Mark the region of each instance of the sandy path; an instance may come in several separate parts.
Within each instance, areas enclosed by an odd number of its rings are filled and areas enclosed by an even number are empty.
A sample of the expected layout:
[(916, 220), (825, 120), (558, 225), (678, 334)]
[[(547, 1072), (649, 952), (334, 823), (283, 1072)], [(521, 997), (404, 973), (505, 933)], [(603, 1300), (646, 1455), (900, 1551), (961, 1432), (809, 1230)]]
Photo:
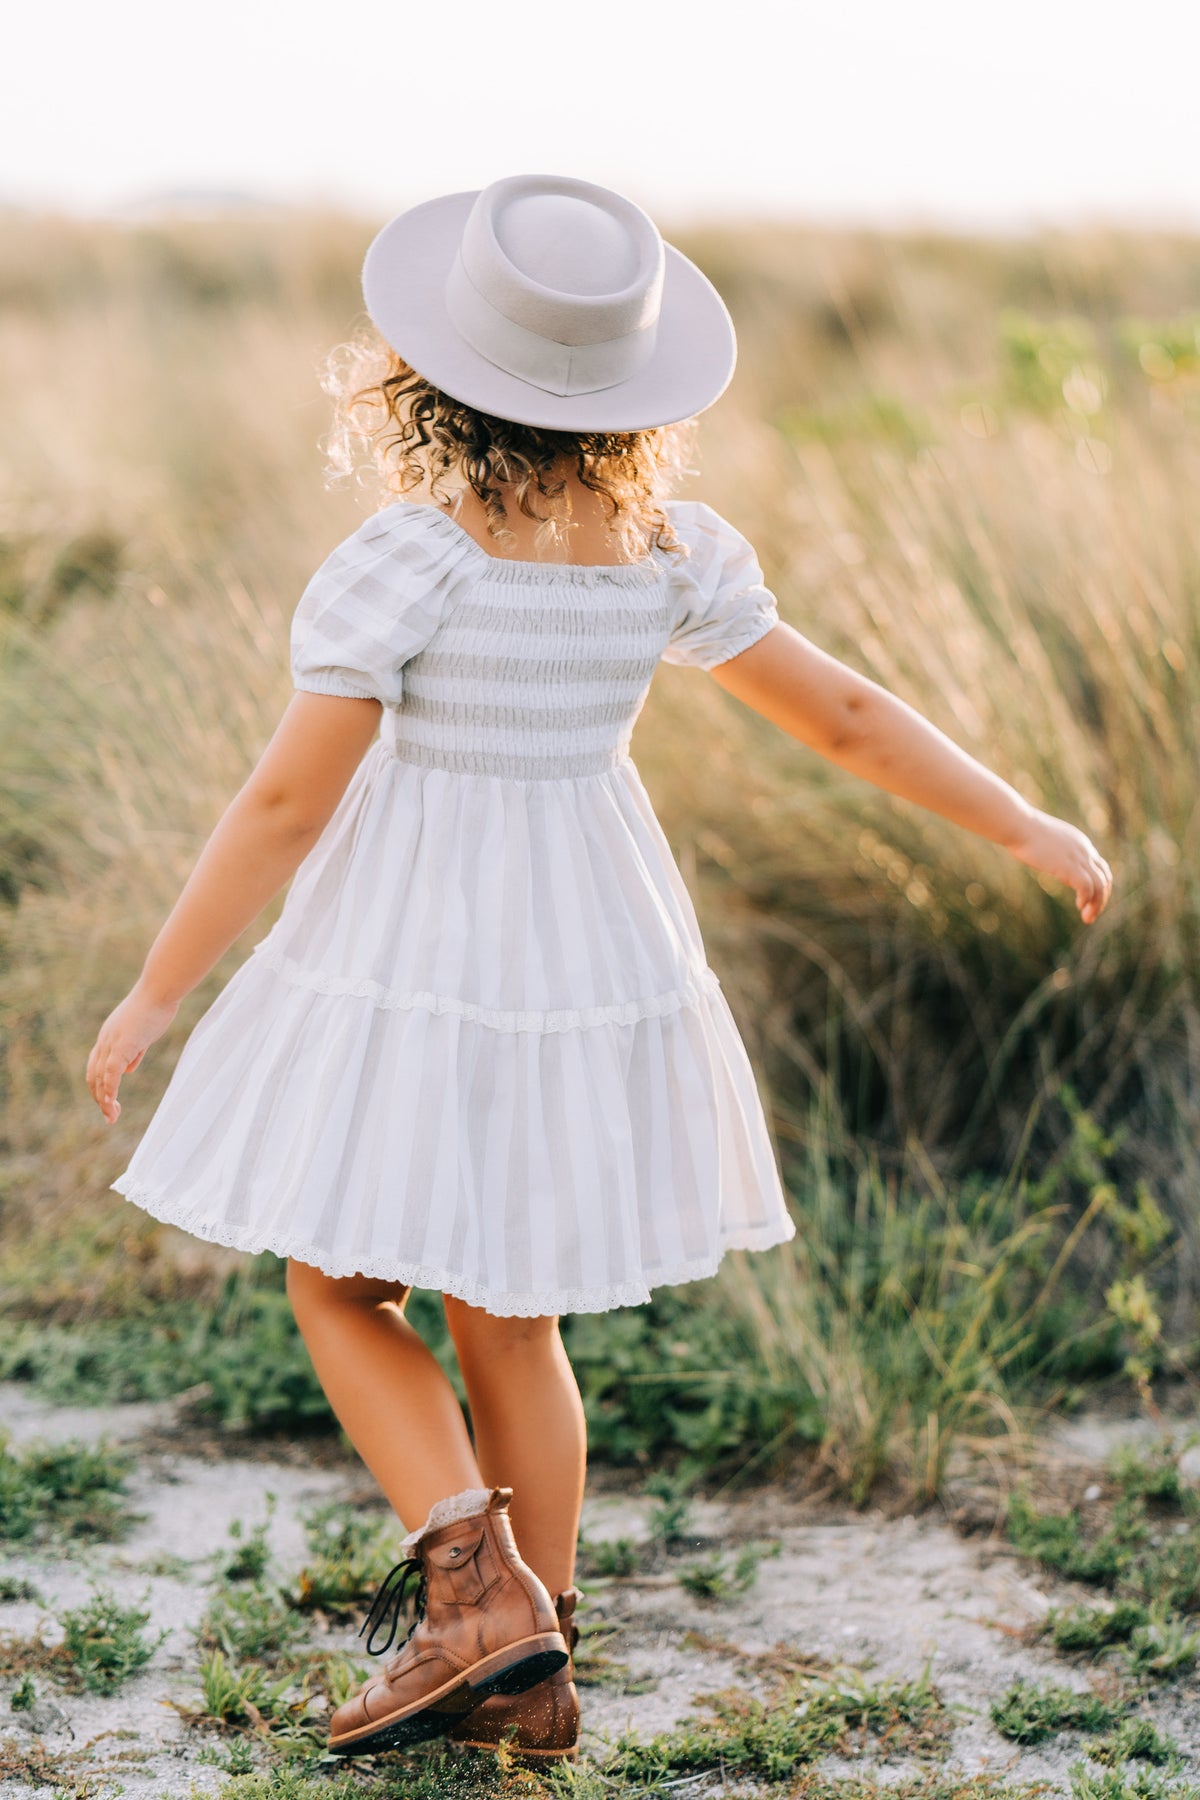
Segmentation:
[[(590, 1612), (623, 1625), (611, 1653), (655, 1685), (638, 1694), (593, 1686), (583, 1692), (585, 1731), (593, 1751), (625, 1728), (645, 1735), (669, 1727), (691, 1710), (695, 1697), (745, 1679), (734, 1654), (685, 1646), (686, 1631), (753, 1653), (783, 1643), (884, 1674), (913, 1678), (928, 1661), (933, 1680), (957, 1717), (947, 1771), (1049, 1781), (1062, 1793), (1080, 1741), (1072, 1735), (1021, 1753), (997, 1734), (988, 1720), (988, 1702), (1017, 1678), (1031, 1677), (1083, 1688), (1088, 1672), (1012, 1635), (1057, 1603), (1089, 1597), (1059, 1584), (989, 1539), (964, 1538), (935, 1517), (889, 1519), (873, 1514), (815, 1512), (775, 1489), (729, 1505), (699, 1504), (694, 1511), (697, 1553), (747, 1538), (780, 1540), (782, 1554), (762, 1563), (753, 1589), (731, 1601), (710, 1605), (693, 1600), (670, 1574), (585, 1584)], [(268, 1492), (278, 1497), (269, 1539), (283, 1568), (298, 1567), (305, 1547), (298, 1514), (315, 1503), (370, 1493), (361, 1470), (256, 1460), (211, 1460), (152, 1447), (140, 1454), (132, 1505), (147, 1516), (121, 1545), (84, 1548), (70, 1556), (2, 1555), (0, 1571), (33, 1580), (47, 1602), (0, 1604), (0, 1631), (27, 1635), (54, 1609), (80, 1604), (97, 1580), (129, 1604), (150, 1605), (153, 1626), (169, 1632), (149, 1666), (112, 1697), (57, 1695), (34, 1722), (6, 1706), (13, 1682), (0, 1683), (0, 1734), (39, 1735), (50, 1752), (80, 1746), (113, 1730), (136, 1732), (136, 1740), (107, 1740), (96, 1749), (134, 1742), (153, 1756), (119, 1776), (128, 1799), (188, 1795), (193, 1784), (216, 1792), (224, 1778), (195, 1758), (204, 1741), (164, 1701), (196, 1698), (194, 1629), (204, 1611), (212, 1553), (228, 1547), (231, 1522), (253, 1527), (265, 1516)], [(0, 1386), (0, 1422), (18, 1444), (40, 1439), (137, 1440), (171, 1422), (171, 1405), (96, 1409), (54, 1408), (10, 1383)], [(588, 1500), (583, 1530), (590, 1539), (646, 1536), (648, 1502), (608, 1494)], [(1200, 1752), (1200, 1683), (1194, 1679), (1163, 1690), (1153, 1710), (1160, 1726)], [(141, 1565), (164, 1554), (188, 1559), (188, 1575), (149, 1574)], [(360, 1656), (353, 1626), (324, 1641)], [(0, 1779), (5, 1797), (48, 1791)], [(1200, 1779), (1200, 1755), (1186, 1773)]]

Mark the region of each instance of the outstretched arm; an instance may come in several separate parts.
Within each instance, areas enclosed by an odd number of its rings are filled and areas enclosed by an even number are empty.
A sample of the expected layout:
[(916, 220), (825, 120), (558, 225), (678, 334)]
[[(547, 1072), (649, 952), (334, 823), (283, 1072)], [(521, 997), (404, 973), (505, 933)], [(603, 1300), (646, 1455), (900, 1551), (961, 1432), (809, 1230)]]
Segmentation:
[(119, 1116), (118, 1090), (122, 1074), (132, 1071), (174, 1017), (180, 1003), (289, 880), (328, 823), (379, 723), (380, 702), (299, 692), (293, 696), (259, 762), (214, 829), (176, 903), (150, 949), (138, 982), (103, 1023), (87, 1063), (86, 1083), (109, 1124)]
[(891, 793), (916, 803), (1008, 849), (1016, 858), (1073, 886), (1083, 922), (1093, 922), (1107, 902), (1112, 883), (1111, 870), (1084, 832), (1031, 806), (1011, 786), (966, 753), (906, 702), (823, 651), (782, 621), (746, 651), (712, 668), (713, 678), (729, 692), (831, 762)]

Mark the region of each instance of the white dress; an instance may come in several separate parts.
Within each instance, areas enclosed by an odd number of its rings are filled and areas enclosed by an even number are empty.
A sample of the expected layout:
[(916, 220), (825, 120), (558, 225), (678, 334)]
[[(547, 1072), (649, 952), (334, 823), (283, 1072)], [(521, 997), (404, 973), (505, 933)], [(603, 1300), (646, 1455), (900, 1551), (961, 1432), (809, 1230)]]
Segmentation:
[(503, 1316), (598, 1311), (647, 1301), (651, 1288), (712, 1275), (726, 1249), (776, 1246), (794, 1234), (751, 1065), (703, 945), (692, 902), (632, 759), (629, 740), (659, 660), (707, 669), (749, 647), (778, 621), (750, 544), (707, 505), (675, 501), (669, 516), (691, 555), (679, 564), (662, 552), (616, 567), (549, 565), (493, 558), (438, 508), (401, 501), (378, 512), (333, 551), (303, 592), (291, 624), (291, 668), (297, 689), (381, 700), (381, 729), (290, 887), (280, 917), (193, 1028), (149, 1127), (113, 1187), (158, 1219), (225, 1246), (297, 1258), (335, 1276), (359, 1273), (442, 1291)]

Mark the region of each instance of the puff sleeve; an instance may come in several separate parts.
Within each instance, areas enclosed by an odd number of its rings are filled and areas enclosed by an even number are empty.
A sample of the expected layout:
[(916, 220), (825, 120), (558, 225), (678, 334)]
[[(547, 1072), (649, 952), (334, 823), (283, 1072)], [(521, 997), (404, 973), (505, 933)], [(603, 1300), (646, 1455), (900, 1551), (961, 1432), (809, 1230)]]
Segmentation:
[(673, 502), (668, 510), (678, 536), (689, 546), (689, 556), (677, 571), (677, 606), (663, 661), (708, 670), (745, 650), (779, 622), (776, 597), (764, 584), (763, 574), (750, 543), (710, 506), (695, 502)]
[(291, 622), (290, 657), (293, 685), (299, 690), (345, 697), (374, 698), (386, 707), (399, 708), (403, 691), (403, 665), (428, 643), (436, 630), (459, 573), (455, 551), (428, 510), (402, 501), (376, 513), (332, 551), (304, 588)]

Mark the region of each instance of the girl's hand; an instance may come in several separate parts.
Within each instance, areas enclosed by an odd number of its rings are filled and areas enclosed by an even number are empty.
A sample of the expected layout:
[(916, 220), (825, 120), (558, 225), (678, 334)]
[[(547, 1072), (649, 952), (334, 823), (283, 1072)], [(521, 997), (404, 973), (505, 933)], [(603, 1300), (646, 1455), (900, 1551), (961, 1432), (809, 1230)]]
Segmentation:
[(167, 1004), (150, 1001), (136, 985), (104, 1021), (88, 1060), (86, 1072), (87, 1085), (109, 1125), (115, 1122), (121, 1110), (117, 1097), (121, 1076), (137, 1068), (149, 1046), (165, 1031), (178, 1010), (178, 1002)]
[(1085, 924), (1093, 922), (1106, 905), (1112, 886), (1112, 873), (1108, 864), (1085, 834), (1066, 821), (1035, 809), (1021, 837), (1007, 846), (1018, 859), (1033, 868), (1053, 876), (1075, 890), (1077, 907)]

